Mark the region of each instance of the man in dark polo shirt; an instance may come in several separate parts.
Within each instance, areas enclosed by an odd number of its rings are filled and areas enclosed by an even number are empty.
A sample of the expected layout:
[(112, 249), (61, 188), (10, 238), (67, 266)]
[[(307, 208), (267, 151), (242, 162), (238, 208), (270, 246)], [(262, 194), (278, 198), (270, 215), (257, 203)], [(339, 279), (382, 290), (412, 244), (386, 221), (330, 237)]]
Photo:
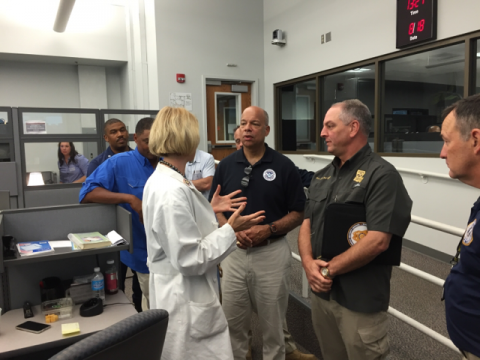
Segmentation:
[[(480, 217), (480, 197), (472, 207), (466, 230), (458, 247), (458, 251), (452, 262), (454, 264), (448, 277), (445, 282), (445, 302), (447, 329), (452, 342), (461, 350), (466, 360), (480, 360)], [(444, 143), (440, 157), (446, 160), (449, 170), (449, 176), (476, 188), (480, 188), (480, 95), (474, 95), (457, 102), (444, 110), (444, 119), (441, 132)]]
[[(358, 360), (385, 359), (389, 351), (387, 335), (387, 310), (389, 306), (391, 266), (370, 264), (373, 259), (388, 248), (393, 234), (403, 237), (409, 223), (412, 202), (405, 188), (401, 177), (393, 166), (371, 151), (367, 141), (371, 125), (371, 113), (360, 100), (348, 100), (333, 105), (326, 114), (321, 135), (325, 140), (329, 153), (336, 155), (331, 164), (316, 173), (309, 188), (309, 198), (305, 212), (305, 219), (299, 232), (299, 251), (308, 280), (314, 294), (312, 298), (312, 316), (315, 332), (319, 341), (323, 357), (330, 360)], [(333, 202), (364, 204), (368, 231), (364, 238), (346, 251), (328, 261), (320, 260), (324, 229), (324, 219), (326, 207)]]
[(87, 171), (87, 177), (101, 164), (106, 160), (116, 154), (132, 150), (128, 144), (128, 139), (129, 135), (125, 125), (120, 119), (112, 118), (105, 122), (104, 127), (104, 136), (105, 141), (109, 143), (109, 146), (106, 151), (105, 151), (92, 160), (89, 164)]
[[(254, 310), (258, 315), (263, 337), (263, 359), (282, 360), (286, 359), (285, 350), (284, 335), (282, 327), (288, 303), (288, 282), (291, 254), (285, 235), (302, 222), (305, 199), (302, 184), (294, 165), (289, 159), (268, 147), (264, 141), (270, 130), (267, 113), (259, 107), (249, 107), (243, 112), (239, 129), (243, 147), (221, 161), (215, 173), (212, 188), (221, 185), (221, 195), (240, 189), (247, 198), (247, 205), (243, 214), (248, 214), (261, 210), (265, 210), (266, 219), (264, 223), (253, 227), (247, 231), (237, 233), (237, 250), (228, 256), (222, 263), (223, 272), (222, 287), (223, 308), (228, 322), (233, 351), (235, 359), (245, 359), (248, 349), (247, 340), (251, 314)], [(218, 213), (217, 217), (220, 225), (224, 224), (232, 213)], [(315, 358), (311, 356), (306, 357), (297, 350), (293, 358), (304, 359)]]

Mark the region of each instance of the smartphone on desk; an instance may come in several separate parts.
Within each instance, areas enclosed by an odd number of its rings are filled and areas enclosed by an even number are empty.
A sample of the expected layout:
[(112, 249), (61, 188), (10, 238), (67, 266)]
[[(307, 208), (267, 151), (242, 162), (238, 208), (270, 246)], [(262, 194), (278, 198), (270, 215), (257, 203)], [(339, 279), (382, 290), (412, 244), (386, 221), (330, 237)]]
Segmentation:
[(16, 326), (16, 329), (33, 333), (38, 334), (43, 332), (51, 327), (51, 325), (44, 324), (36, 322), (30, 321), (28, 321)]

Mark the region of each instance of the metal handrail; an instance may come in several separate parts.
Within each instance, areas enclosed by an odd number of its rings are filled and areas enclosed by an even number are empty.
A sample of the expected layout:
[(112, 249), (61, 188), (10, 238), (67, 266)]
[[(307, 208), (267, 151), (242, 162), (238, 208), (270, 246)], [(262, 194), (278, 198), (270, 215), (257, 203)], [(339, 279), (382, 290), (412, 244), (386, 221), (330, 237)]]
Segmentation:
[(430, 228), (444, 232), (453, 235), (459, 236), (463, 236), (464, 231), (465, 230), (460, 228), (448, 225), (438, 222), (420, 217), (413, 215), (411, 215), (411, 222)]
[[(425, 179), (429, 177), (436, 178), (446, 180), (452, 180), (456, 181), (458, 179), (454, 179), (449, 176), (445, 174), (436, 173), (432, 172), (406, 168), (402, 168), (396, 167), (397, 171), (404, 173), (416, 175), (420, 176), (422, 179), (427, 180)], [(315, 161), (315, 159), (326, 160), (330, 161), (333, 160), (333, 155), (316, 155), (304, 154), (306, 155), (302, 155), (307, 159), (313, 161)]]

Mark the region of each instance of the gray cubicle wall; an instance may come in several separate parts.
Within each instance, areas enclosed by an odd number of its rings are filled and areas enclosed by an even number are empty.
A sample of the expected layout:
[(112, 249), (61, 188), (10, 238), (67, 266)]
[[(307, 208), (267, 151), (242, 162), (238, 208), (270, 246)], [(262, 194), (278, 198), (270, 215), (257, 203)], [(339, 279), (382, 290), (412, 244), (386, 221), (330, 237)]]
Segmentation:
[(69, 204), (79, 204), (79, 194), (81, 187), (68, 185), (63, 188), (49, 189), (44, 189), (40, 191), (35, 191), (25, 190), (24, 195), (25, 207), (28, 208), (34, 207), (53, 206)]
[(0, 191), (9, 191), (9, 198), (10, 208), (14, 209), (18, 208), (18, 196), (17, 177), (16, 166), (15, 162), (0, 162)]
[(18, 210), (7, 210), (0, 213), (0, 235), (8, 234), (14, 236), (17, 242), (45, 240), (53, 241), (58, 240), (67, 240), (68, 233), (77, 233), (97, 231), (105, 235), (112, 230), (116, 230), (123, 238), (129, 242), (129, 246), (115, 247), (77, 251), (55, 252), (50, 254), (27, 257), (20, 257), (13, 260), (4, 260), (1, 253), (0, 260), (0, 271), (2, 275), (2, 287), (3, 291), (1, 307), (7, 310), (22, 307), (24, 302), (28, 300), (34, 305), (41, 303), (40, 297), (39, 282), (44, 278), (50, 276), (57, 276), (63, 280), (70, 279), (76, 275), (83, 275), (93, 273), (94, 266), (99, 266), (104, 270), (108, 259), (113, 258), (119, 264), (119, 249), (128, 249), (133, 252), (131, 222), (131, 214), (123, 208), (113, 205), (91, 204), (22, 209)]

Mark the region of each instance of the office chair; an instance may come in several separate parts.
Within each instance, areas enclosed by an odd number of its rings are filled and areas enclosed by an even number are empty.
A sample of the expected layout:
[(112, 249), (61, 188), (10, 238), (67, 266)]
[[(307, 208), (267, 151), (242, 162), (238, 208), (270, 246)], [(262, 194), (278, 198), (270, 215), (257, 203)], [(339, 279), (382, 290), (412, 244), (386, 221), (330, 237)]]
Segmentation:
[(164, 310), (149, 310), (131, 316), (72, 345), (53, 356), (49, 360), (94, 360), (113, 359), (117, 360), (126, 359), (159, 360), (162, 352), (168, 323), (168, 312)]

